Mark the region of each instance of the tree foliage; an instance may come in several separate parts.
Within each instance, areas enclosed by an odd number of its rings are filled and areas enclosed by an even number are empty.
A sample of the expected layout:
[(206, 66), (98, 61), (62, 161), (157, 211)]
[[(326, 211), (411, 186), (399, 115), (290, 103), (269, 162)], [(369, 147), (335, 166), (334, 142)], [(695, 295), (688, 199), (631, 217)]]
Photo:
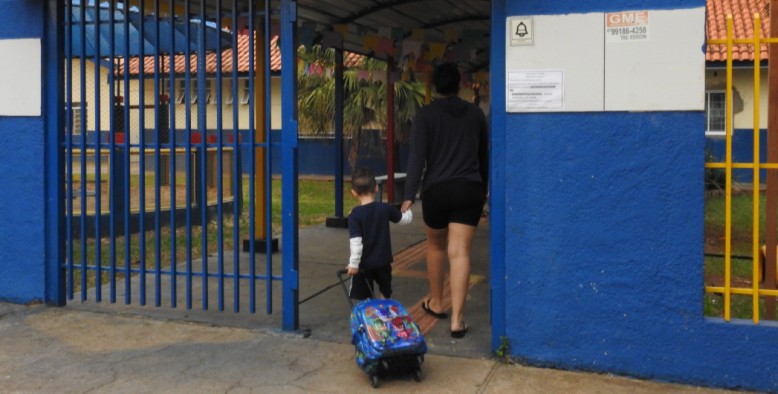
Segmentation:
[[(322, 49), (318, 44), (309, 49), (302, 48), (297, 52), (302, 63), (298, 71), (298, 120), (301, 134), (322, 135), (334, 132), (335, 104), (334, 98), (335, 88), (334, 72), (335, 64), (335, 49)], [(361, 131), (367, 129), (385, 130), (387, 122), (386, 93), (386, 62), (365, 57), (355, 66), (344, 70), (344, 135), (358, 140)], [(398, 81), (394, 83), (395, 119), (395, 138), (401, 142), (407, 141), (411, 123), (417, 109), (423, 105), (425, 95), (424, 84), (417, 81)]]

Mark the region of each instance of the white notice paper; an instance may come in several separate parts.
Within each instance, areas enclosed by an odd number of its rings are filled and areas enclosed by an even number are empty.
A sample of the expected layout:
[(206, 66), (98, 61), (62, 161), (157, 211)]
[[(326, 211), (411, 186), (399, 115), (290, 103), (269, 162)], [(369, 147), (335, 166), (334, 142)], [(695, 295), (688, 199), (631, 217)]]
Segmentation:
[(534, 71), (509, 71), (507, 81), (507, 111), (519, 112), (529, 110), (562, 110), (564, 107), (564, 90), (563, 86), (564, 78), (564, 71), (560, 70), (536, 70)]

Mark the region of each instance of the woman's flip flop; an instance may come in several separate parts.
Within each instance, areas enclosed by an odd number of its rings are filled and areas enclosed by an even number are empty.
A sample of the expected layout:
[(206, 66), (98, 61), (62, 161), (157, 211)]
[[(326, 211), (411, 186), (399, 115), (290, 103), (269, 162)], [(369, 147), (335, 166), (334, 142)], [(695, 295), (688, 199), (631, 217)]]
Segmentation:
[(453, 329), (451, 332), (451, 337), (454, 338), (463, 338), (468, 331), (470, 329), (464, 321), (462, 323), (462, 329), (454, 331)]
[(432, 310), (431, 309), (428, 304), (429, 303), (429, 299), (427, 300), (422, 302), (421, 306), (424, 311), (428, 314), (438, 319), (446, 319), (448, 316), (448, 314), (444, 312), (439, 313)]

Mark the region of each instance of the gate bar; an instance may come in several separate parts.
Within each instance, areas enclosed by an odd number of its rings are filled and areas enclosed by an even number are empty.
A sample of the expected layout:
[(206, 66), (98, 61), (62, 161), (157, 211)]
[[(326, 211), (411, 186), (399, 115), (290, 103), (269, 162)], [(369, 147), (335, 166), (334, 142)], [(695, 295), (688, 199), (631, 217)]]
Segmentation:
[(72, 93), (73, 69), (72, 62), (73, 56), (72, 17), (72, 5), (68, 4), (67, 13), (65, 17), (66, 21), (66, 31), (68, 47), (66, 51), (66, 59), (65, 76), (68, 90), (65, 94), (67, 107), (65, 111), (65, 146), (66, 158), (65, 160), (66, 174), (65, 185), (66, 183), (65, 204), (67, 213), (65, 222), (66, 236), (66, 256), (68, 277), (67, 280), (67, 290), (68, 298), (72, 300), (74, 291), (73, 286), (74, 275), (73, 272), (73, 244), (72, 225), (73, 209), (72, 204), (73, 194), (72, 190), (73, 180), (73, 171), (72, 164), (73, 154), (72, 131)]
[(124, 274), (125, 296), (125, 304), (130, 305), (132, 292), (131, 283), (131, 236), (130, 222), (131, 218), (130, 213), (131, 208), (130, 193), (131, 188), (130, 175), (130, 147), (131, 134), (129, 105), (130, 107), (130, 85), (129, 70), (127, 66), (130, 56), (129, 18), (128, 15), (129, 10), (126, 4), (123, 7), (124, 16), (123, 23), (124, 38), (123, 36), (124, 51), (120, 69), (122, 72), (124, 90), (123, 94), (122, 109), (124, 114), (123, 119), (123, 130), (124, 136), (122, 156), (124, 164), (122, 178), (124, 186), (122, 192), (122, 197), (124, 202), (122, 206), (124, 234)]
[[(169, 142), (165, 145), (169, 150), (169, 168), (170, 214), (171, 242), (170, 287), (171, 307), (176, 308), (177, 306), (177, 253), (176, 210), (172, 208), (177, 206), (177, 195), (176, 190), (177, 186), (176, 171), (177, 173), (176, 157), (177, 153), (176, 124), (176, 105), (169, 105)], [(176, 93), (175, 62), (174, 54), (170, 51), (168, 55), (169, 73), (169, 98), (173, 98)], [(168, 5), (170, 26), (173, 26), (175, 22), (175, 0), (169, 0)], [(171, 48), (175, 48), (175, 34), (169, 36)], [(188, 62), (188, 56), (185, 56), (185, 62)], [(188, 98), (188, 90), (184, 93)]]
[[(80, 70), (79, 71), (79, 86), (80, 90), (79, 95), (79, 107), (81, 121), (79, 126), (80, 138), (79, 144), (80, 148), (80, 194), (79, 198), (81, 207), (79, 218), (80, 224), (80, 237), (79, 244), (80, 250), (81, 288), (82, 298), (86, 298), (87, 294), (86, 284), (87, 282), (86, 268), (87, 264), (86, 231), (86, 205), (87, 201), (86, 182), (87, 177), (86, 168), (86, 131), (84, 119), (84, 107), (86, 99), (86, 57), (82, 54), (79, 59)], [(86, 7), (81, 4), (80, 11), (80, 22), (82, 31), (86, 31)], [(69, 103), (71, 116), (70, 133), (72, 142), (72, 135), (75, 131), (72, 101)], [(86, 42), (85, 33), (80, 36), (81, 48), (85, 48)], [(68, 201), (72, 207), (73, 200)], [(70, 187), (72, 190), (72, 182)]]
[(234, 297), (233, 310), (236, 313), (240, 311), (240, 283), (239, 279), (240, 269), (240, 248), (238, 247), (240, 240), (240, 229), (238, 204), (242, 204), (242, 176), (239, 165), (241, 160), (240, 147), (239, 142), (241, 139), (238, 131), (239, 127), (238, 96), (239, 89), (238, 72), (238, 33), (238, 19), (237, 21), (238, 5), (237, 0), (232, 0), (232, 29), (233, 33), (232, 38), (232, 90), (233, 114), (233, 140), (232, 142), (234, 155), (233, 162), (233, 177), (236, 179), (232, 186), (234, 199), (240, 197), (239, 203), (233, 203), (233, 250), (233, 270), (235, 274), (233, 282), (233, 299)]
[(208, 267), (207, 236), (208, 232), (207, 203), (207, 163), (208, 159), (207, 142), (207, 110), (205, 100), (205, 93), (208, 87), (206, 76), (205, 30), (206, 24), (205, 2), (200, 2), (200, 22), (198, 30), (197, 60), (198, 100), (198, 127), (201, 137), (199, 151), (199, 179), (195, 181), (199, 186), (199, 196), (197, 206), (200, 212), (201, 240), (201, 269), (204, 276), (202, 283), (202, 298), (201, 302), (203, 310), (208, 310), (209, 298), (208, 292), (209, 284), (207, 279)]
[[(776, 246), (778, 239), (778, 222), (778, 171), (768, 169), (766, 176), (766, 204), (765, 233), (766, 245), (764, 279), (764, 288), (771, 289), (776, 289)], [(778, 162), (778, 107), (778, 94), (771, 94), (778, 92), (778, 44), (773, 43), (769, 46), (768, 57), (768, 100), (767, 161), (771, 163)], [(778, 37), (778, 0), (769, 0), (770, 26), (770, 38)], [(765, 297), (766, 319), (775, 319), (775, 313), (776, 301), (774, 297)]]
[[(253, 279), (256, 274), (255, 268), (256, 254), (256, 204), (254, 203), (256, 198), (256, 145), (255, 114), (256, 110), (255, 105), (256, 98), (254, 94), (248, 94), (248, 119), (249, 133), (248, 140), (251, 147), (250, 151), (249, 176), (249, 246), (248, 250), (249, 256), (249, 274), (252, 279), (249, 282), (249, 311), (254, 314), (256, 310), (256, 284)], [(255, 70), (255, 52), (256, 28), (254, 1), (250, 1), (248, 8), (248, 80), (249, 92), (255, 92), (256, 75)]]
[(271, 48), (269, 44), (271, 39), (270, 30), (270, 0), (264, 0), (262, 45), (263, 57), (262, 69), (264, 73), (264, 124), (263, 141), (265, 148), (264, 160), (265, 194), (263, 201), (265, 205), (264, 223), (265, 227), (265, 251), (267, 284), (266, 289), (266, 313), (271, 314), (273, 310), (273, 296), (272, 291), (274, 286), (272, 273), (273, 263), (273, 254), (277, 249), (277, 240), (273, 240), (272, 227), (272, 164), (271, 133), (271, 80), (270, 75), (271, 71), (270, 54)]
[[(726, 134), (726, 160), (725, 175), (726, 179), (725, 190), (725, 246), (724, 301), (725, 305), (724, 318), (726, 321), (730, 321), (731, 307), (731, 246), (732, 236), (731, 232), (732, 178), (732, 131), (733, 124), (731, 116), (726, 116), (725, 126)], [(732, 16), (728, 14), (727, 21), (727, 60), (725, 104), (727, 114), (732, 113), (732, 48), (733, 26)]]
[[(146, 238), (145, 231), (145, 182), (145, 150), (146, 152), (145, 129), (145, 55), (145, 1), (141, 1), (139, 10), (140, 14), (139, 23), (139, 35), (141, 40), (140, 49), (138, 60), (138, 87), (139, 95), (138, 99), (139, 113), (138, 117), (139, 133), (139, 205), (139, 231), (138, 235), (139, 245), (140, 276), (139, 281), (139, 302), (141, 306), (146, 305), (146, 247), (145, 242)], [(129, 76), (129, 59), (125, 59), (125, 74)], [(126, 108), (129, 108), (129, 97), (128, 92), (124, 93), (127, 97), (127, 103)], [(128, 166), (127, 178), (129, 178), (131, 173)], [(126, 14), (124, 19), (129, 20), (128, 15)], [(129, 151), (126, 156), (130, 156)]]
[[(102, 234), (100, 215), (102, 211), (102, 204), (101, 200), (102, 192), (102, 137), (100, 133), (102, 120), (101, 113), (101, 103), (102, 89), (95, 89), (94, 99), (95, 103), (94, 107), (95, 121), (95, 154), (94, 158), (95, 162), (94, 166), (95, 170), (95, 264), (95, 298), (96, 302), (102, 302), (102, 242), (100, 242)], [(94, 81), (100, 81), (100, 72), (101, 30), (101, 18), (98, 16), (95, 20), (95, 35), (94, 74)], [(86, 210), (82, 206), (82, 211)]]
[[(222, 0), (217, 0), (216, 5), (217, 36), (216, 51), (216, 83), (215, 92), (217, 110), (216, 111), (217, 148), (216, 159), (217, 209), (217, 260), (218, 294), (218, 310), (223, 312), (225, 295), (224, 280), (224, 234), (223, 230), (224, 220), (222, 204), (223, 200), (223, 132), (222, 96), (223, 92), (222, 79), (222, 48), (221, 43), (222, 15)], [(233, 195), (233, 205), (238, 201), (235, 195)]]
[[(186, 284), (186, 309), (191, 311), (192, 307), (192, 220), (192, 188), (191, 181), (192, 165), (191, 161), (192, 148), (191, 135), (186, 135), (184, 140), (186, 155), (185, 164), (186, 228), (187, 237), (185, 242), (186, 246), (185, 282)], [(185, 112), (186, 116), (185, 125), (185, 130), (190, 134), (192, 129), (191, 112), (191, 55), (191, 25), (188, 21), (191, 13), (190, 6), (190, 1), (185, 1), (185, 14), (187, 18), (185, 33), (187, 43), (186, 47), (184, 84), (185, 86)]]
[(759, 236), (760, 230), (760, 192), (759, 188), (760, 182), (760, 126), (759, 122), (760, 102), (760, 77), (761, 47), (760, 43), (761, 33), (761, 22), (758, 12), (754, 16), (754, 72), (753, 77), (754, 82), (753, 93), (754, 97), (753, 114), (754, 118), (753, 135), (753, 164), (752, 181), (754, 186), (752, 192), (753, 203), (752, 224), (752, 287), (753, 291), (752, 300), (752, 319), (755, 324), (758, 324), (760, 319), (759, 314), (759, 266), (759, 254), (760, 240)]
[(298, 162), (297, 157), (298, 151), (297, 102), (297, 66), (296, 57), (297, 33), (296, 28), (297, 14), (297, 5), (295, 1), (289, 0), (281, 0), (281, 47), (282, 59), (287, 59), (282, 68), (282, 206), (282, 236), (284, 243), (282, 250), (283, 282), (282, 280), (283, 317), (282, 328), (286, 331), (296, 330), (299, 325), (298, 300), (299, 298), (298, 281), (299, 247), (298, 220), (297, 212), (298, 206)]
[[(154, 42), (154, 121), (157, 131), (153, 146), (154, 156), (154, 196), (155, 200), (154, 225), (155, 240), (154, 245), (154, 306), (161, 307), (161, 207), (162, 203), (161, 198), (161, 183), (162, 171), (167, 169), (161, 168), (161, 148), (160, 144), (161, 136), (161, 119), (160, 115), (162, 96), (161, 89), (160, 50), (159, 52), (160, 40), (160, 5), (158, 0), (154, 0), (153, 7), (155, 36)], [(175, 203), (171, 202), (171, 211), (175, 211), (176, 207)], [(175, 228), (171, 226), (171, 232), (175, 232)], [(176, 264), (171, 260), (171, 265)], [(145, 70), (145, 66), (141, 66)]]
[(111, 108), (109, 115), (109, 166), (110, 170), (109, 195), (110, 206), (109, 211), (110, 256), (109, 279), (109, 299), (110, 303), (116, 303), (116, 275), (117, 271), (116, 260), (116, 217), (119, 198), (117, 195), (118, 189), (116, 186), (117, 179), (115, 170), (117, 164), (116, 151), (116, 110), (117, 106), (116, 101), (115, 80), (115, 29), (113, 25), (113, 17), (115, 10), (115, 6), (114, 2), (109, 2), (109, 13), (112, 25), (109, 31), (109, 53), (111, 60), (109, 64), (108, 80), (109, 84), (109, 104)]
[[(66, 221), (64, 198), (65, 192), (62, 186), (66, 182), (63, 171), (64, 152), (62, 148), (64, 140), (62, 131), (66, 130), (64, 104), (65, 66), (61, 59), (67, 59), (64, 38), (71, 34), (70, 19), (64, 17), (67, 6), (61, 5), (59, 1), (46, 1), (46, 17), (45, 28), (49, 35), (45, 41), (44, 72), (46, 92), (42, 102), (45, 109), (46, 152), (45, 161), (47, 182), (45, 187), (47, 198), (44, 203), (47, 209), (45, 226), (48, 236), (45, 241), (46, 281), (45, 303), (55, 305), (65, 305), (68, 294), (65, 281), (66, 277), (61, 264), (62, 258), (66, 257), (65, 246), (67, 230), (63, 232)], [(66, 24), (61, 22), (66, 18)]]

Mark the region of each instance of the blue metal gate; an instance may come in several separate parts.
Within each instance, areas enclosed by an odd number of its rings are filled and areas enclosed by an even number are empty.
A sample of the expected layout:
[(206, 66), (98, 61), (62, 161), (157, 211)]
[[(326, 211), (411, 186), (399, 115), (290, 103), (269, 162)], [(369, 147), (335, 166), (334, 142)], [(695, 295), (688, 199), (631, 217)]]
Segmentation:
[[(295, 59), (295, 4), (230, 0), (165, 0), (118, 2), (113, 1), (71, 0), (64, 4), (65, 54), (65, 133), (64, 140), (65, 242), (64, 267), (67, 300), (194, 308), (255, 312), (265, 302), (265, 312), (270, 315), (280, 292), (284, 330), (297, 329), (297, 141), (295, 85), (296, 61), (285, 62), (283, 72), (282, 141), (274, 146), (270, 141), (271, 122), (280, 118), (270, 110), (279, 106), (270, 89), (278, 74), (273, 68), (281, 59)], [(282, 155), (281, 180), (272, 180), (271, 153)], [(279, 234), (285, 241), (280, 266), (273, 260)], [(273, 212), (272, 201), (281, 198), (283, 212)], [(280, 32), (271, 31), (271, 26), (280, 26)]]

